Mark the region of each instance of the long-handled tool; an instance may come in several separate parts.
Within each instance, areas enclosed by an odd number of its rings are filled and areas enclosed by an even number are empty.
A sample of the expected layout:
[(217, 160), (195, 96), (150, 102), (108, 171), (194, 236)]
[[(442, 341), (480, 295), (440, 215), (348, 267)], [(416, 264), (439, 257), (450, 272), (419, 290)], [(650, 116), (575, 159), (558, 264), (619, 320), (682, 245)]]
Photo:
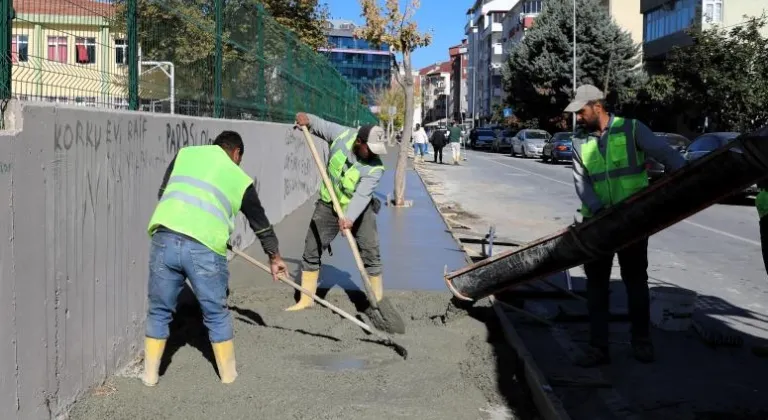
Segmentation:
[[(310, 292), (302, 287), (294, 281), (280, 275), (279, 280), (311, 298), (315, 301), (348, 320), (354, 323), (361, 328), (379, 338), (387, 345), (393, 347), (398, 354), (407, 360), (407, 351), (403, 346), (396, 343), (389, 337), (375, 330), (366, 324), (334, 305)], [(269, 273), (271, 272), (269, 267), (239, 250), (230, 247), (231, 251), (253, 265)]]
[[(349, 230), (345, 229), (342, 233), (347, 239), (354, 257), (364, 285), (370, 306), (365, 312), (375, 327), (391, 333), (398, 333), (403, 334), (405, 331), (405, 324), (389, 300), (385, 297), (378, 302), (372, 288), (355, 240)], [(315, 146), (313, 138), (306, 127), (301, 126), (307, 144), (310, 150), (325, 186), (331, 197), (334, 209), (339, 218), (343, 218), (344, 214), (334, 189), (328, 176), (324, 165)]]

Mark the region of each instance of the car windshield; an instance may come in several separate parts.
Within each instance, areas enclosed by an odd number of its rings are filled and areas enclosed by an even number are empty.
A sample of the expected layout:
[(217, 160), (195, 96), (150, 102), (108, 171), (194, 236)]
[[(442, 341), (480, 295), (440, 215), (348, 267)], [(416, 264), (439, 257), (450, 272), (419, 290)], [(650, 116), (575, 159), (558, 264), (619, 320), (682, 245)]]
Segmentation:
[(558, 133), (553, 136), (553, 140), (556, 141), (571, 141), (572, 139), (572, 135), (571, 133), (567, 133), (563, 132), (565, 133)]
[(478, 130), (477, 133), (478, 136), (495, 136), (495, 135), (494, 131), (490, 130)]
[(662, 134), (657, 134), (657, 136), (664, 138), (671, 147), (680, 148), (684, 148), (691, 142), (686, 138), (680, 135), (664, 133)]
[(547, 135), (546, 132), (540, 131), (527, 131), (525, 135), (526, 140), (527, 139), (537, 139), (542, 140), (547, 139)]

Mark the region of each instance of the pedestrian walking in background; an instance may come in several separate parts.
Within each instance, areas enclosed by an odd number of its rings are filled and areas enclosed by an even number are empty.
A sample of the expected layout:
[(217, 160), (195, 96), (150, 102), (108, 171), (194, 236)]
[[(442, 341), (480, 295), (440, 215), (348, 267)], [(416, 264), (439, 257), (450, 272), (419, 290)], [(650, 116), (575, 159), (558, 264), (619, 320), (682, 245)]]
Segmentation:
[(457, 126), (455, 121), (451, 121), (449, 131), (448, 129), (453, 163), (455, 165), (459, 165), (460, 156), (461, 152), (461, 141), (462, 133), (461, 129)]
[(169, 325), (176, 310), (177, 300), (187, 278), (190, 282), (194, 293), (200, 304), (222, 383), (232, 383), (237, 376), (233, 339), (233, 324), (226, 302), (229, 274), (226, 254), (228, 241), (234, 226), (236, 214), (242, 210), (269, 258), (274, 279), (288, 271), (278, 251), (278, 240), (262, 206), (251, 177), (239, 167), (244, 151), (243, 141), (238, 133), (224, 130), (211, 145), (183, 147), (169, 164), (159, 191), (159, 200), (148, 226), (151, 242), (149, 262), (148, 307), (145, 337), (145, 352), (143, 384), (154, 387), (158, 381), (160, 363), (169, 334)]
[(428, 142), (428, 137), (423, 127), (420, 126), (420, 124), (416, 124), (413, 135), (414, 154), (414, 162), (424, 162), (424, 155), (427, 154)]
[(430, 138), (430, 143), (432, 144), (434, 151), (434, 163), (438, 163), (438, 158), (441, 165), (443, 162), (443, 149), (448, 142), (448, 138), (445, 131), (441, 129), (433, 131), (432, 135)]
[[(636, 120), (619, 117), (607, 111), (603, 93), (593, 85), (583, 85), (576, 90), (574, 100), (565, 108), (566, 113), (576, 112), (578, 124), (586, 131), (575, 136), (573, 143), (573, 172), (576, 191), (582, 203), (580, 212), (585, 220), (622, 201), (648, 186), (648, 177), (644, 164), (647, 156), (655, 159), (672, 172), (686, 164), (684, 158), (642, 123)], [(648, 261), (647, 253), (648, 239), (646, 238), (620, 250), (618, 254), (621, 276), (626, 288), (631, 326), (631, 342), (634, 358), (645, 363), (652, 362), (655, 357), (650, 335), (650, 308), (647, 271)], [(609, 363), (609, 303), (610, 281), (614, 255), (583, 264), (587, 280), (587, 295), (590, 320), (590, 345), (576, 363), (581, 366), (588, 367)]]
[(757, 183), (757, 185), (760, 191), (756, 197), (755, 202), (759, 218), (759, 227), (761, 244), (763, 261), (768, 274), (768, 178)]

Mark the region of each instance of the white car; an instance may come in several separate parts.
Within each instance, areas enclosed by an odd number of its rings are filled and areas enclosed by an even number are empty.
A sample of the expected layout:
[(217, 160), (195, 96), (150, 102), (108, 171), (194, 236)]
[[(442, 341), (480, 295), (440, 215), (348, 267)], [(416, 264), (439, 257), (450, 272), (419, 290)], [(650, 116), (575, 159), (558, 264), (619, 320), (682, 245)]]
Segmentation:
[(541, 157), (545, 143), (551, 136), (547, 131), (536, 129), (525, 129), (520, 131), (512, 138), (512, 142), (510, 156), (522, 155), (524, 157)]

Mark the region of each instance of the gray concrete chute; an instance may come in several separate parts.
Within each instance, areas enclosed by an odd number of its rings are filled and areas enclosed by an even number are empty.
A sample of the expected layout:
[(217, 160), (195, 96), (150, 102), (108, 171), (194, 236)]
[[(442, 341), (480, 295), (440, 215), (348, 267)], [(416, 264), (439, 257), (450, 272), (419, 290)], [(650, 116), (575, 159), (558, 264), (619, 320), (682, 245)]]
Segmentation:
[[(0, 418), (46, 419), (64, 413), (85, 390), (101, 382), (136, 356), (140, 349), (146, 308), (146, 270), (149, 244), (146, 227), (157, 200), (157, 191), (168, 163), (182, 146), (209, 144), (222, 130), (234, 130), (242, 134), (246, 147), (242, 167), (254, 180), (270, 221), (276, 224), (315, 195), (320, 181), (300, 132), (288, 124), (212, 119), (23, 103), (10, 106), (14, 130), (0, 131), (0, 194), (8, 198), (0, 213), (0, 303), (3, 313), (0, 322), (0, 375)], [(242, 215), (238, 216), (232, 242), (237, 248), (245, 248), (256, 240)], [(316, 139), (317, 148), (327, 155), (327, 144)]]

